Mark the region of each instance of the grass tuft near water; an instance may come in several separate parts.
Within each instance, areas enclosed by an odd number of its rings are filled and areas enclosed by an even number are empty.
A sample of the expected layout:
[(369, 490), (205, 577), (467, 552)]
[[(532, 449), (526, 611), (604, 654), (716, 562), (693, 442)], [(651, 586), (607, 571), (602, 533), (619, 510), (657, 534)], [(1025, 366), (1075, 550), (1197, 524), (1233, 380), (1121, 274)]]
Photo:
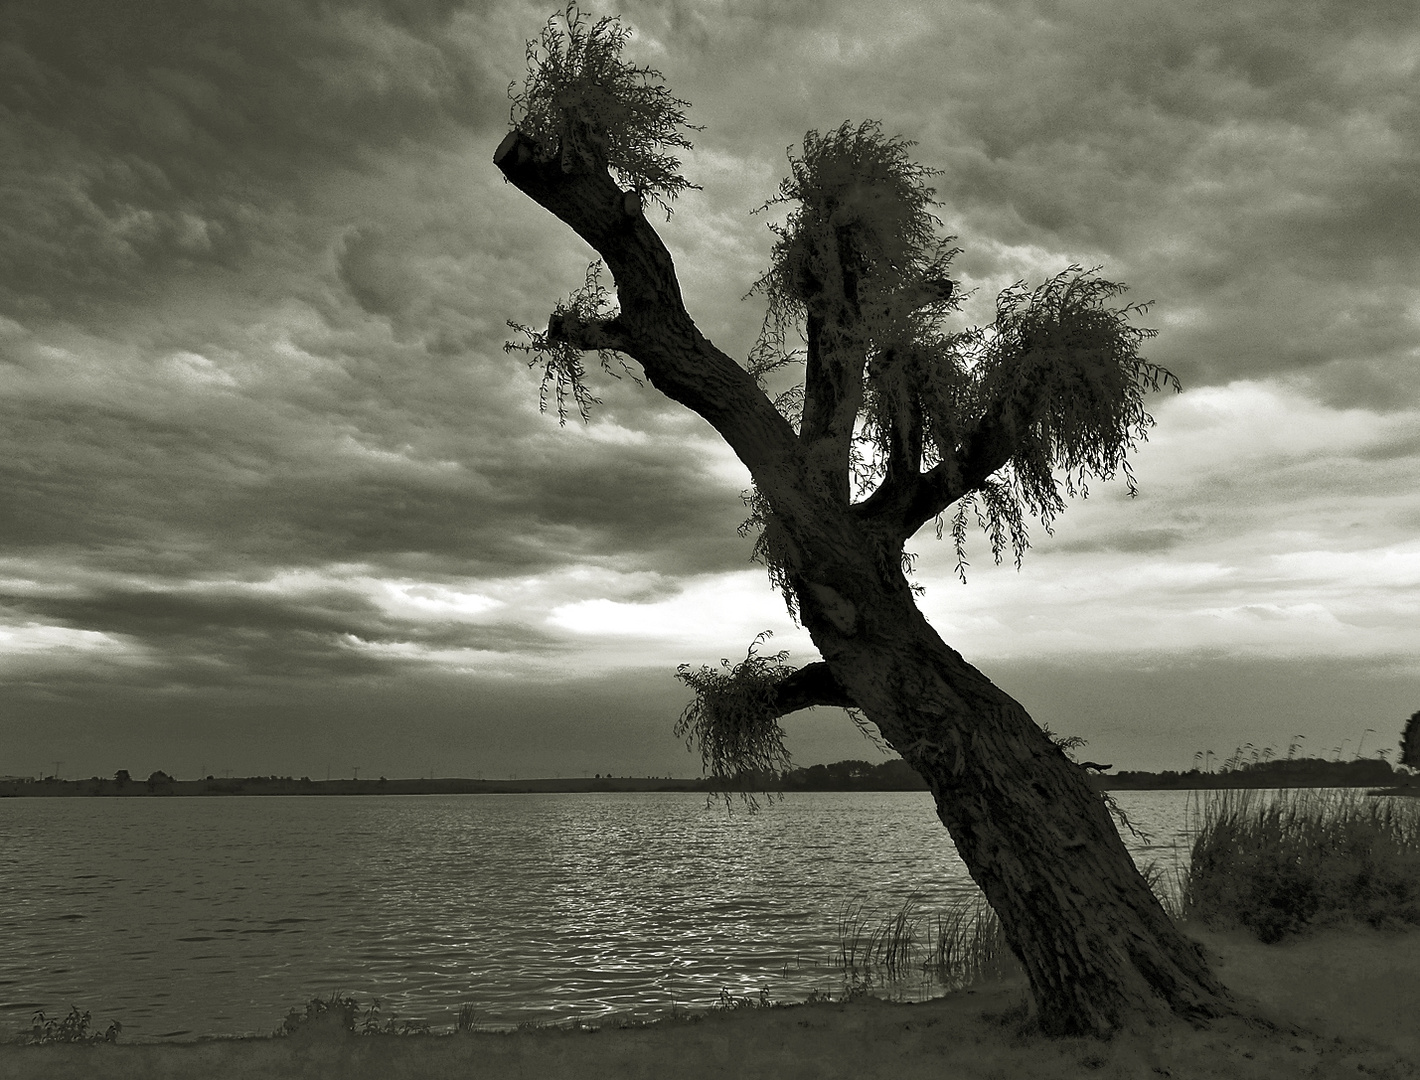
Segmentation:
[(944, 991), (960, 989), (993, 979), (1014, 976), (1022, 971), (1009, 948), (997, 916), (979, 893), (949, 906), (945, 912), (929, 916), (918, 911), (919, 895), (913, 892), (894, 913), (875, 917), (866, 914), (860, 901), (845, 905), (838, 922), (839, 949), (834, 960), (851, 989), (898, 984), (917, 973)]

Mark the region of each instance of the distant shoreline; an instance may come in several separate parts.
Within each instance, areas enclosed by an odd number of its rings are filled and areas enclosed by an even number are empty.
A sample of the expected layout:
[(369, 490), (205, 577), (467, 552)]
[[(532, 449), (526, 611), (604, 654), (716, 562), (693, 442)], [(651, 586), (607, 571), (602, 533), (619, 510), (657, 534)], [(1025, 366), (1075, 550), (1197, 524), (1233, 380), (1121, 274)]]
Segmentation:
[[(0, 797), (91, 797), (306, 796), (676, 792), (714, 794), (726, 790), (722, 783), (706, 778), (640, 777), (566, 777), (514, 779), (351, 779), (319, 780), (270, 777), (247, 777), (188, 780), (153, 780), (97, 778), (78, 780), (0, 780)], [(1096, 790), (1219, 790), (1335, 787), (1370, 788), (1377, 794), (1420, 795), (1420, 778), (1398, 773), (1385, 777), (1351, 778), (1338, 771), (1329, 775), (1259, 775), (1242, 772), (1158, 774), (1136, 772), (1088, 777)], [(769, 783), (759, 791), (926, 791), (926, 783), (879, 784), (857, 781), (804, 782), (792, 776), (781, 784)]]
[(131, 779), (122, 784), (111, 778), (75, 780), (0, 781), (0, 797), (128, 797), (396, 795), (634, 792), (659, 791), (711, 791), (709, 781), (666, 777), (482, 779), (454, 778), (422, 779), (358, 779), (313, 780), (264, 777), (153, 781)]

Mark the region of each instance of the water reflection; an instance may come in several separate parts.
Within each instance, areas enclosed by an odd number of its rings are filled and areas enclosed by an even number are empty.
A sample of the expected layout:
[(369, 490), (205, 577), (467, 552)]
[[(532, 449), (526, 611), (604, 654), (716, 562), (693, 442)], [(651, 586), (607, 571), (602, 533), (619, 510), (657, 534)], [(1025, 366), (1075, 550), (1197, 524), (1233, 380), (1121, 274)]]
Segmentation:
[[(797, 793), (752, 815), (685, 793), (391, 797), (241, 797), (167, 800), (13, 799), (0, 805), (0, 1032), (26, 1026), (35, 1010), (63, 1014), (71, 1004), (123, 1022), (125, 1042), (173, 1033), (268, 1034), (292, 1007), (335, 991), (381, 1001), (383, 1015), (450, 1027), (461, 1003), (471, 1002), (485, 1025), (710, 1006), (723, 989), (793, 1001), (841, 986), (841, 974), (826, 962), (838, 951), (837, 924), (845, 903), (860, 898), (867, 911), (890, 915), (913, 893), (928, 915), (976, 893), (925, 793)], [(1115, 797), (1153, 842), (1124, 838), (1137, 858), (1170, 858), (1185, 825), (1183, 792), (1119, 792)], [(933, 986), (899, 986), (905, 996), (925, 996)]]

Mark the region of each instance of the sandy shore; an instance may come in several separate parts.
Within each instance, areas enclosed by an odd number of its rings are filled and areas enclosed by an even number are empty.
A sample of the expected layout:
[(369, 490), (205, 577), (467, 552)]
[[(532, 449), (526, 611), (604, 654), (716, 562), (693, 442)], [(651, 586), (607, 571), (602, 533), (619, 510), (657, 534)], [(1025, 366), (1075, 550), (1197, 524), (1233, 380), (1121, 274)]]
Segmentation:
[(1211, 952), (1226, 983), (1268, 1024), (1233, 1018), (1198, 1031), (1184, 1024), (1102, 1043), (1086, 1040), (1051, 1041), (1020, 1029), (1026, 994), (1023, 982), (1004, 982), (920, 1004), (890, 1004), (874, 1000), (707, 1013), (703, 1018), (637, 1028), (563, 1029), (424, 1037), (356, 1037), (326, 1023), (313, 1024), (288, 1038), (207, 1041), (172, 1045), (0, 1046), (0, 1077), (28, 1080), (158, 1080), (268, 1077), (334, 1080), (461, 1077), (599, 1080), (603, 1078), (915, 1078), (1000, 1080), (1066, 1078), (1175, 1078), (1420, 1077), (1420, 933), (1333, 929), (1299, 941), (1265, 947), (1244, 935), (1190, 930)]

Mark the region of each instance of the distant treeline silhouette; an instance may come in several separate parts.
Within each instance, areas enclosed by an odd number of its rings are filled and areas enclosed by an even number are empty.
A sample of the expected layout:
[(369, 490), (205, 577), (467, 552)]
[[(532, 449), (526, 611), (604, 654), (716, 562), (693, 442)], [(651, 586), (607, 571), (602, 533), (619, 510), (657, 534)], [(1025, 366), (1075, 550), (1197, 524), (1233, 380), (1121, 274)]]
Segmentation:
[(1146, 788), (1307, 787), (1362, 787), (1398, 784), (1407, 779), (1409, 774), (1397, 770), (1385, 760), (1373, 758), (1342, 761), (1302, 757), (1224, 765), (1219, 771), (1202, 771), (1196, 767), (1185, 772), (1169, 770), (1157, 773), (1138, 771), (1122, 771), (1096, 781), (1100, 786), (1115, 789)]
[[(1151, 772), (1126, 770), (1106, 775), (1089, 775), (1090, 784), (1101, 790), (1138, 789), (1176, 789), (1254, 787), (1372, 787), (1405, 784), (1410, 775), (1379, 759), (1355, 759), (1347, 761), (1331, 761), (1319, 758), (1294, 758), (1244, 763), (1230, 761), (1215, 771), (1200, 770)], [(772, 774), (739, 778), (746, 786), (789, 791), (901, 791), (928, 790), (928, 785), (904, 760), (894, 759), (875, 765), (858, 759), (794, 769), (776, 776)], [(1080, 767), (1090, 769), (1094, 762), (1082, 762)]]
[[(315, 781), (308, 777), (261, 776), (180, 781), (160, 769), (143, 781), (135, 781), (125, 769), (108, 779), (68, 780), (0, 777), (0, 796), (92, 796), (282, 794), (436, 794), (521, 792), (700, 791), (704, 792), (881, 791), (926, 791), (929, 785), (902, 758), (875, 764), (855, 759), (776, 772), (744, 772), (731, 777), (568, 777), (515, 780), (433, 779), (350, 779)], [(1376, 758), (1341, 761), (1307, 757), (1241, 762), (1236, 754), (1216, 770), (1096, 772), (1107, 767), (1091, 762), (1077, 763), (1096, 790), (1150, 790), (1295, 787), (1390, 787), (1420, 791), (1420, 777)]]
[(879, 790), (893, 791), (928, 790), (928, 785), (917, 772), (902, 759), (894, 759), (875, 765), (863, 760), (846, 760), (827, 765), (820, 764), (791, 770), (781, 775), (779, 782), (784, 790)]

